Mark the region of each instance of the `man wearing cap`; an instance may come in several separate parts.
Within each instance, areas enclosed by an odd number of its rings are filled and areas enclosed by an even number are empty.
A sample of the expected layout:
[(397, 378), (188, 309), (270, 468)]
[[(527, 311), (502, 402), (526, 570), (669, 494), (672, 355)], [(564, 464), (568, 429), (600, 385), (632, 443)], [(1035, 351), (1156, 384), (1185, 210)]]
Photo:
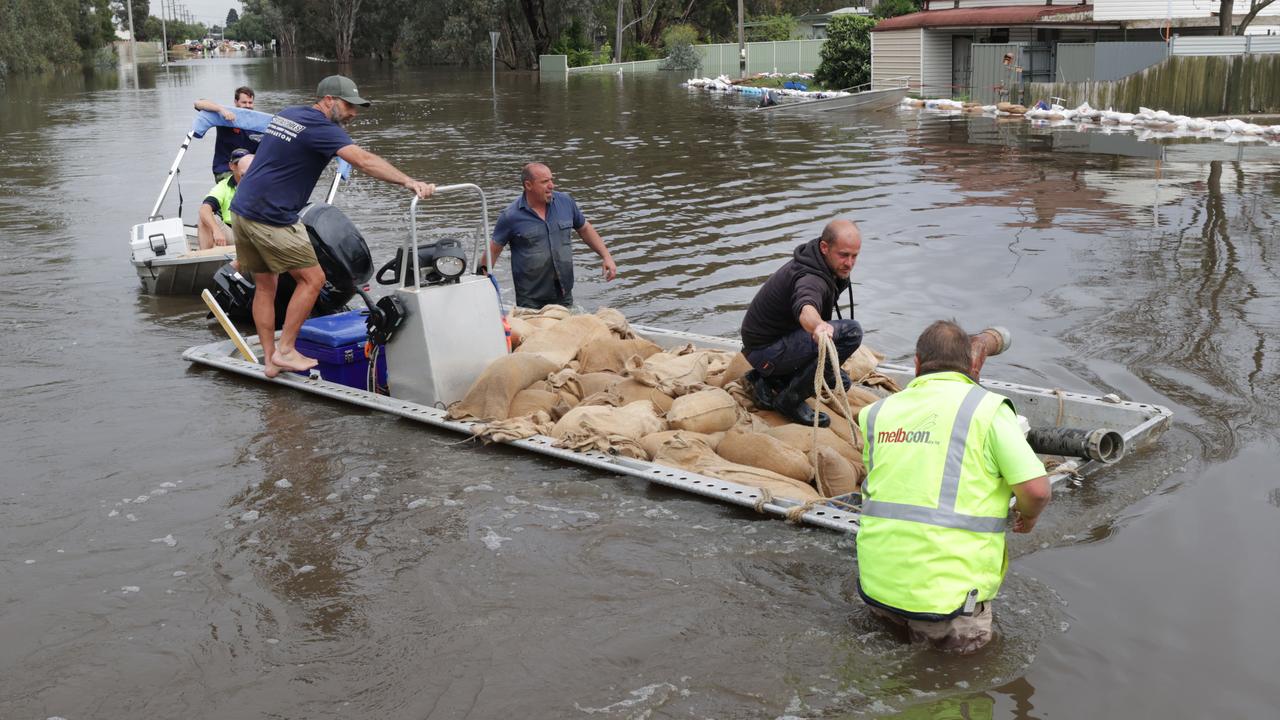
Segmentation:
[[(249, 153), (255, 153), (263, 134), (233, 127), (218, 126), (216, 130), (216, 135), (212, 165), (215, 182), (220, 182), (231, 175), (230, 156), (234, 150), (241, 149)], [(219, 114), (228, 122), (234, 122), (236, 118), (234, 111), (213, 101), (201, 98), (194, 103), (195, 110), (215, 112)], [(254, 109), (255, 90), (247, 86), (236, 88), (233, 105), (237, 108), (250, 110)]]
[(214, 186), (205, 197), (199, 209), (198, 237), (201, 250), (229, 245), (233, 239), (230, 229), (233, 223), (233, 217), (230, 206), (239, 182), (252, 164), (254, 156), (241, 147), (231, 152), (228, 162), (230, 174)]
[[(263, 351), (266, 377), (275, 377), (281, 370), (304, 371), (316, 366), (317, 361), (297, 353), (294, 344), (302, 324), (309, 315), (325, 280), (307, 233), (299, 219), (299, 211), (306, 204), (323, 169), (335, 154), (374, 178), (405, 187), (424, 199), (434, 193), (435, 185), (413, 179), (377, 155), (355, 145), (343, 127), (357, 115), (357, 107), (368, 107), (372, 104), (360, 96), (353, 80), (336, 74), (321, 80), (314, 105), (287, 107), (271, 119), (249, 173), (245, 175), (231, 204), (237, 256), (241, 271), (251, 273), (256, 287), (253, 305), (254, 320)], [(277, 275), (288, 272), (298, 284), (288, 304), (280, 338), (274, 340)]]

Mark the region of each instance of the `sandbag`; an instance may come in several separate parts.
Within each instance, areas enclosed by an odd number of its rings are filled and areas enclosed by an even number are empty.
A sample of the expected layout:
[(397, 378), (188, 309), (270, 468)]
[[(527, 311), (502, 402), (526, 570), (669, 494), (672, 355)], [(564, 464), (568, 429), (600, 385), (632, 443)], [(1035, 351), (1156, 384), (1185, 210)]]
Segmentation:
[(815, 478), (819, 493), (826, 497), (835, 497), (860, 491), (862, 480), (866, 473), (861, 463), (855, 464), (851, 463), (832, 447), (818, 447), (817, 454), (818, 466)]
[(694, 438), (706, 444), (710, 449), (714, 450), (719, 439), (718, 435), (708, 435), (681, 430), (666, 430), (646, 435), (641, 438), (641, 446), (651, 460), (656, 457), (661, 447), (668, 441), (677, 435)]
[(740, 381), (752, 368), (750, 364), (740, 351), (732, 355), (727, 366), (717, 372), (710, 373), (705, 381), (709, 384), (718, 387), (725, 387), (727, 384)]
[[(812, 426), (791, 423), (768, 429), (767, 434), (802, 452), (809, 458), (813, 445), (813, 436), (814, 430)], [(831, 447), (838, 451), (840, 455), (851, 463), (861, 463), (860, 451), (826, 427), (817, 429), (819, 447)]]
[(813, 476), (813, 467), (804, 453), (767, 434), (759, 432), (743, 432), (735, 430), (726, 433), (715, 449), (717, 454), (734, 463), (765, 469), (801, 482), (809, 482)]
[(565, 319), (571, 315), (571, 311), (567, 308), (563, 306), (555, 304), (549, 304), (538, 309), (534, 309), (522, 307), (517, 307), (512, 310), (512, 315), (524, 318), (531, 321), (536, 320), (546, 320), (557, 321)]
[(846, 393), (847, 398), (853, 418), (856, 422), (858, 414), (862, 408), (878, 401), (882, 396), (865, 387), (857, 385), (853, 385)]
[(620, 339), (630, 339), (636, 337), (624, 315), (616, 309), (605, 307), (597, 309), (595, 315), (603, 320), (609, 327), (614, 336)]
[(575, 404), (588, 394), (583, 386), (580, 375), (572, 369), (562, 369), (548, 375), (545, 382), (550, 390), (572, 398), (572, 404)]
[(842, 368), (850, 377), (855, 384), (860, 383), (875, 370), (878, 365), (886, 359), (884, 355), (875, 351), (864, 344), (862, 345), (843, 362)]
[(538, 412), (546, 412), (553, 421), (557, 419), (570, 409), (557, 393), (544, 389), (529, 387), (517, 393), (513, 398), (507, 414), (509, 418), (516, 418), (528, 416)]
[(548, 433), (553, 426), (553, 422), (546, 412), (539, 411), (529, 416), (521, 417), (515, 417), (484, 424), (477, 424), (472, 427), (472, 433), (486, 443), (497, 442), (507, 442)]
[(727, 430), (736, 424), (739, 412), (737, 402), (722, 388), (708, 388), (708, 389), (684, 395), (675, 399), (666, 414), (667, 421), (673, 429), (680, 429), (707, 434)]
[(717, 455), (706, 442), (685, 433), (678, 433), (660, 446), (653, 461), (659, 464), (675, 467), (742, 485), (766, 490), (775, 497), (782, 497), (804, 503), (820, 501), (821, 497), (809, 485), (767, 470), (733, 463)]
[(630, 339), (624, 340), (610, 337), (596, 340), (582, 347), (578, 354), (579, 367), (578, 372), (583, 374), (601, 372), (622, 373), (628, 359), (634, 356), (645, 359), (661, 351), (661, 347), (647, 340), (641, 339)]
[(502, 356), (492, 362), (473, 384), (462, 400), (450, 406), (447, 412), (449, 417), (456, 420), (480, 420), (489, 421), (506, 419), (512, 400), (517, 393), (535, 382), (544, 378), (557, 367), (555, 363), (539, 355), (514, 353)]
[(612, 373), (600, 372), (579, 373), (577, 379), (578, 385), (583, 393), (582, 398), (604, 390), (616, 385), (624, 380), (623, 376)]
[(603, 320), (593, 315), (573, 315), (539, 331), (521, 344), (516, 353), (538, 354), (556, 363), (557, 368), (564, 368), (574, 359), (583, 346), (597, 340), (611, 337), (609, 329)]
[(523, 318), (513, 315), (508, 315), (507, 322), (511, 329), (512, 348), (520, 347), (523, 342), (527, 340), (540, 329)]
[(656, 388), (645, 385), (633, 379), (627, 378), (608, 387), (623, 397), (627, 403), (643, 400), (647, 400), (653, 403), (660, 413), (664, 415), (669, 411), (673, 403), (673, 399)]
[(758, 410), (751, 414), (757, 419), (762, 421), (767, 425), (771, 427), (776, 427), (792, 423), (793, 421), (784, 415), (778, 412), (770, 410)]
[(668, 352), (660, 352), (643, 359), (633, 357), (627, 360), (623, 374), (634, 379), (643, 384), (657, 388), (667, 395), (682, 395), (699, 388), (704, 384), (711, 359), (705, 354), (688, 353), (681, 355)]
[(638, 459), (649, 459), (639, 442), (643, 436), (666, 429), (666, 424), (657, 416), (655, 407), (649, 401), (640, 401), (618, 408), (602, 405), (587, 406), (581, 405), (572, 409), (556, 422), (549, 434), (557, 439), (556, 446), (577, 451), (597, 450), (605, 452), (612, 452)]

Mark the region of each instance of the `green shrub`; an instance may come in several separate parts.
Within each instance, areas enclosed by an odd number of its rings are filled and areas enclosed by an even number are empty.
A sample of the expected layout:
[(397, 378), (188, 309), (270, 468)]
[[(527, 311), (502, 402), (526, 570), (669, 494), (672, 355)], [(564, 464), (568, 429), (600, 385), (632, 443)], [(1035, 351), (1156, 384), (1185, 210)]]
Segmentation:
[(633, 44), (626, 47), (622, 59), (627, 62), (636, 61), (645, 61), (655, 59), (657, 55), (656, 51), (652, 48), (645, 44)]
[(876, 21), (868, 17), (850, 14), (839, 14), (831, 17), (827, 30), (827, 37), (820, 51), (820, 64), (815, 73), (815, 80), (826, 88), (837, 89), (851, 88), (868, 82), (870, 78), (870, 31)]
[(662, 35), (663, 44), (667, 54), (661, 68), (665, 70), (695, 71), (701, 66), (701, 57), (693, 47), (699, 37), (697, 31), (693, 26), (685, 24), (678, 24), (667, 28)]

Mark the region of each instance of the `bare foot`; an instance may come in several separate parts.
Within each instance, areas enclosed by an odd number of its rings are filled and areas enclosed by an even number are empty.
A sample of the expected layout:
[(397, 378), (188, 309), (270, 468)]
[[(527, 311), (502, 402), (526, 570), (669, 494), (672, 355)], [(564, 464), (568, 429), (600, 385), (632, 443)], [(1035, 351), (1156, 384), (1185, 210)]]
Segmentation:
[(318, 364), (317, 360), (303, 356), (295, 350), (284, 353), (277, 350), (272, 356), (269, 366), (274, 365), (284, 370), (291, 371), (304, 372), (314, 367)]
[(268, 378), (274, 378), (278, 376), (281, 371), (281, 368), (269, 362), (265, 364), (264, 375)]

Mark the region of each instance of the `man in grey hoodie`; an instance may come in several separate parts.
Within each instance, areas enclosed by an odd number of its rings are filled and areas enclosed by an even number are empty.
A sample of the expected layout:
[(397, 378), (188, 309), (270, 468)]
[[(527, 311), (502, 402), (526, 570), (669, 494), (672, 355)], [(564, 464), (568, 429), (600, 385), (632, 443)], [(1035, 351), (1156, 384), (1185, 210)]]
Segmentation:
[[(832, 319), (833, 310), (838, 314), (837, 297), (849, 287), (849, 278), (861, 248), (861, 233), (852, 221), (837, 218), (826, 225), (820, 237), (796, 248), (793, 258), (775, 272), (760, 289), (749, 307), (741, 327), (744, 354), (754, 370), (748, 373), (758, 405), (781, 413), (798, 423), (813, 424), (815, 411), (804, 403), (813, 393), (813, 379), (817, 368), (818, 344), (828, 338), (833, 339), (841, 364), (860, 347), (863, 333), (859, 323), (852, 319)], [(825, 427), (830, 423), (829, 416), (818, 412), (819, 425)], [(827, 368), (827, 384), (835, 388), (836, 380)], [(842, 371), (841, 380), (847, 390), (850, 383)]]

